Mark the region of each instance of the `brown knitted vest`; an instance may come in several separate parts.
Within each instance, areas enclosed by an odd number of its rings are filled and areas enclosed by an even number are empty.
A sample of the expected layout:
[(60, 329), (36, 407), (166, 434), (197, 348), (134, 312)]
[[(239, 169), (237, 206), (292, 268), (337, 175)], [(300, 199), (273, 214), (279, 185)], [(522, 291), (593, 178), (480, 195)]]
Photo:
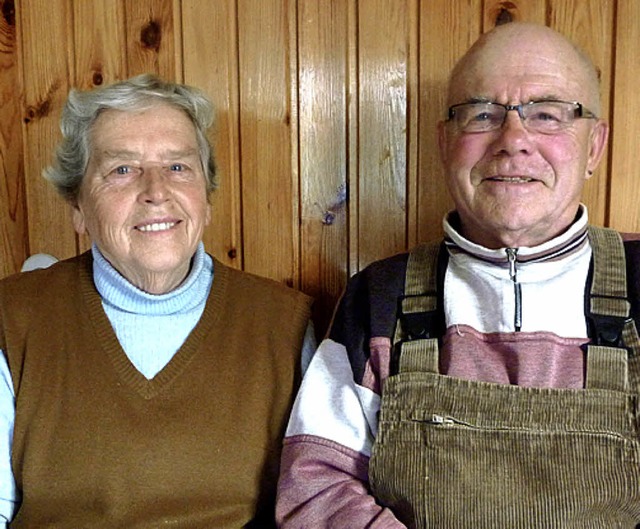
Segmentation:
[(11, 528), (156, 528), (160, 527), (209, 528), (271, 527), (282, 436), (299, 378), (299, 354), (309, 314), (309, 298), (275, 282), (238, 272), (215, 260), (215, 280), (201, 320), (172, 360), (152, 381), (143, 377), (126, 358), (105, 314), (91, 278), (92, 262), (89, 253), (46, 269), (0, 281), (0, 346), (7, 355), (16, 394), (16, 416), (12, 457), (13, 472), (24, 499)]

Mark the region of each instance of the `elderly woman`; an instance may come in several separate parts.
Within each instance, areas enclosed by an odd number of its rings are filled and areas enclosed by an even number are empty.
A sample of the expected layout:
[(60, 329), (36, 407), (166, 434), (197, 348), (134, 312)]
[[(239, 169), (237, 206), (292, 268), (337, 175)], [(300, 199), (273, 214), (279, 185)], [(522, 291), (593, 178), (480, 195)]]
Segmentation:
[(72, 206), (74, 229), (92, 239), (91, 251), (43, 270), (15, 275), (0, 283), (0, 526), (49, 528), (130, 527), (271, 527), (281, 441), (300, 372), (300, 355), (309, 321), (309, 298), (277, 283), (231, 269), (207, 254), (200, 239), (210, 219), (209, 195), (216, 185), (213, 158), (205, 132), (212, 120), (212, 106), (199, 90), (144, 75), (91, 92), (71, 92), (61, 121), (63, 139), (54, 165), (44, 173)]

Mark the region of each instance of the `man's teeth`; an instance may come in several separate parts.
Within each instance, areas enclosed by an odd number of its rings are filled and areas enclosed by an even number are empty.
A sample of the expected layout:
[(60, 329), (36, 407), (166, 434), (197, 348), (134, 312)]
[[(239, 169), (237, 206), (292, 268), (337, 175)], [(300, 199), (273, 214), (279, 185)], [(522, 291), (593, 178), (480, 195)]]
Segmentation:
[(139, 230), (145, 232), (155, 232), (160, 231), (167, 230), (175, 226), (176, 222), (163, 222), (161, 223), (156, 223), (144, 225), (138, 227)]
[(510, 182), (530, 182), (534, 180), (532, 178), (522, 177), (493, 177), (490, 179), (495, 181)]

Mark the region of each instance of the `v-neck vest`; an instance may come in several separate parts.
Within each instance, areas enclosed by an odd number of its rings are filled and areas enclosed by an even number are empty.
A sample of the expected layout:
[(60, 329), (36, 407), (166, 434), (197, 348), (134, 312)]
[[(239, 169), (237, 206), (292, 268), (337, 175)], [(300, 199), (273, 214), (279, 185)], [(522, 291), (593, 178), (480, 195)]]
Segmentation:
[(241, 273), (214, 260), (215, 280), (202, 317), (172, 360), (150, 381), (140, 374), (125, 355), (105, 314), (91, 278), (92, 262), (88, 253), (45, 270), (13, 277), (0, 283), (0, 346), (7, 354), (16, 396), (16, 414), (11, 465), (24, 500), (11, 527), (190, 527), (240, 527), (263, 515), (262, 527), (270, 527), (282, 436), (299, 378), (299, 355), (309, 315), (309, 298), (276, 282)]

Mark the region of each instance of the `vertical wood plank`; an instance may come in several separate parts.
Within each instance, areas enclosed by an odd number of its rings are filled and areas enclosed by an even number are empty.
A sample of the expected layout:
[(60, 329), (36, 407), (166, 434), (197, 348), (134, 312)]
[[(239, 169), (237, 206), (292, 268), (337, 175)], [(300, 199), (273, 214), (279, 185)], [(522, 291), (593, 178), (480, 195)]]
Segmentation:
[[(610, 94), (611, 88), (613, 45), (613, 5), (611, 1), (593, 0), (549, 0), (550, 9), (549, 26), (566, 36), (584, 50), (594, 63), (599, 73), (601, 89), (602, 111), (601, 117), (609, 121)], [(608, 186), (607, 176), (608, 156), (606, 151), (599, 168), (586, 183), (583, 194), (583, 202), (588, 206), (590, 223), (600, 225), (607, 224)]]
[(186, 83), (196, 86), (206, 92), (212, 101), (216, 111), (215, 123), (210, 134), (217, 165), (219, 186), (212, 196), (212, 220), (204, 235), (206, 249), (227, 265), (242, 268), (240, 169), (239, 104), (237, 29), (237, 13), (235, 1), (219, 0), (203, 3), (198, 0), (183, 0), (181, 17), (184, 52), (183, 57), (184, 79)]
[(117, 0), (95, 0), (88, 2), (76, 0), (73, 5), (74, 9), (73, 16), (74, 25), (75, 75), (74, 85), (81, 90), (87, 90), (122, 79), (126, 74), (125, 55), (125, 23), (122, 2)]
[(25, 179), (23, 163), (23, 135), (21, 98), (21, 80), (19, 64), (19, 53), (15, 6), (13, 0), (1, 0), (0, 5), (0, 156), (1, 161), (0, 168), (0, 278), (19, 271), (23, 262), (28, 255), (27, 213), (25, 199)]
[(613, 90), (615, 101), (613, 105), (612, 130), (610, 141), (612, 145), (610, 169), (611, 175), (611, 189), (609, 211), (609, 222), (610, 226), (621, 231), (632, 232), (640, 232), (640, 179), (637, 174), (640, 160), (638, 141), (640, 137), (640, 123), (637, 118), (640, 113), (640, 99), (637, 88), (637, 77), (640, 70), (640, 56), (637, 51), (640, 40), (640, 3), (635, 0), (618, 0), (616, 23), (617, 31), (615, 39), (615, 84)]
[(420, 80), (419, 168), (418, 197), (418, 241), (425, 241), (442, 237), (442, 220), (445, 214), (454, 207), (449, 195), (438, 149), (437, 130), (437, 122), (445, 118), (448, 76), (453, 66), (480, 34), (481, 26), (481, 9), (480, 0), (468, 2), (450, 2), (446, 0), (437, 0), (430, 2), (422, 2), (420, 13)]
[(69, 36), (73, 34), (70, 18), (72, 7), (69, 0), (30, 0), (17, 3), (21, 28), (21, 38), (25, 108), (23, 119), (25, 125), (25, 175), (29, 230), (30, 253), (46, 252), (62, 259), (77, 254), (76, 239), (71, 220), (70, 208), (41, 176), (43, 168), (50, 165), (53, 149), (60, 139), (59, 126), (60, 111), (67, 97), (70, 81), (73, 77), (73, 43)]
[(293, 285), (296, 274), (293, 269), (294, 247), (292, 240), (292, 173), (291, 162), (290, 53), (296, 53), (289, 48), (290, 26), (290, 1), (278, 0), (238, 0), (240, 96), (242, 110), (240, 118), (244, 259), (245, 270)]
[[(126, 56), (128, 77), (142, 73), (154, 73), (169, 80), (175, 80), (180, 71), (176, 68), (176, 40), (174, 36), (179, 25), (174, 24), (174, 0), (125, 0), (126, 20)], [(202, 6), (206, 9), (208, 3), (201, 2)]]
[(406, 214), (407, 236), (407, 245), (410, 249), (419, 242), (418, 233), (419, 197), (418, 193), (420, 176), (418, 170), (420, 140), (419, 135), (420, 112), (419, 58), (420, 4), (419, 0), (408, 0), (408, 19), (407, 40), (408, 44), (407, 71), (408, 92), (407, 101), (407, 201)]
[(317, 332), (321, 335), (328, 324), (327, 318), (345, 285), (347, 273), (348, 246), (347, 227), (347, 50), (347, 4), (341, 0), (300, 0), (298, 17), (299, 35), (298, 55), (299, 65), (299, 137), (301, 196), (301, 245), (302, 251), (301, 288), (316, 298), (315, 304)]
[(406, 230), (407, 150), (407, 70), (409, 14), (407, 0), (370, 0), (359, 4), (359, 154), (359, 200), (358, 267), (362, 268), (374, 260), (405, 250), (407, 246)]

